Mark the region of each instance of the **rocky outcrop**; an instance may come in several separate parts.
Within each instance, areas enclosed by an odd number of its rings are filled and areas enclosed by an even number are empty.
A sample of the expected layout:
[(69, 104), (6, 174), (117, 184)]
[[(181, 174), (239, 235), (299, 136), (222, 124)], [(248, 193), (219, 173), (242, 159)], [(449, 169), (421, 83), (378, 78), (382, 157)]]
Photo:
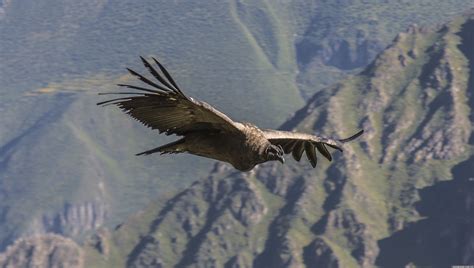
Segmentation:
[(44, 214), (36, 218), (29, 223), (24, 235), (29, 236), (51, 233), (70, 238), (76, 241), (83, 241), (87, 236), (103, 227), (104, 223), (108, 216), (108, 210), (103, 203), (99, 202), (88, 202), (81, 204), (66, 204), (60, 212)]
[(5, 252), (0, 253), (0, 266), (5, 268), (24, 267), (78, 267), (76, 268), (83, 267), (83, 252), (79, 245), (78, 245), (73, 241), (58, 235), (50, 234), (41, 235), (18, 239), (15, 243), (7, 248)]
[(169, 267), (174, 265), (181, 267), (194, 263), (198, 263), (203, 266), (222, 266), (226, 263), (230, 265), (246, 262), (243, 257), (235, 256), (235, 252), (254, 252), (256, 245), (250, 241), (240, 238), (249, 238), (256, 235), (254, 227), (258, 226), (267, 212), (267, 208), (255, 182), (244, 177), (236, 172), (232, 177), (223, 178), (212, 176), (205, 180), (194, 183), (190, 188), (168, 201), (166, 205), (159, 213), (155, 221), (150, 225), (147, 233), (134, 248), (128, 257), (127, 266), (132, 267), (141, 267), (158, 266)]
[(335, 268), (340, 267), (339, 262), (333, 251), (329, 245), (321, 238), (317, 237), (313, 242), (306, 247), (304, 252), (305, 260), (305, 265), (308, 267), (322, 267)]
[(86, 202), (82, 204), (65, 204), (65, 205), (62, 211), (52, 216), (44, 215), (42, 219), (42, 229), (46, 232), (52, 232), (66, 236), (78, 238), (86, 232), (96, 230), (103, 225), (107, 217), (107, 211), (103, 203)]

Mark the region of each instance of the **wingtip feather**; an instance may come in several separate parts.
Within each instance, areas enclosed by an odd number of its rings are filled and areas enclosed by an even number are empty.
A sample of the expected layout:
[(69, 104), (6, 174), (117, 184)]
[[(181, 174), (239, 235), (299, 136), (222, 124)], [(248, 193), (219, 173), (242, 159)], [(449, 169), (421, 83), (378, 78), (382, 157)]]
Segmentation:
[(363, 134), (364, 132), (363, 128), (362, 130), (361, 130), (355, 134), (349, 137), (344, 139), (340, 139), (339, 141), (343, 143), (345, 143), (353, 140), (357, 138)]
[(167, 70), (155, 57), (151, 57), (158, 66), (169, 82), (177, 91), (179, 93), (184, 96), (185, 96), (184, 94), (179, 87)]
[(330, 161), (332, 161), (332, 157), (331, 155), (323, 143), (317, 143), (315, 144), (318, 151), (325, 157)]

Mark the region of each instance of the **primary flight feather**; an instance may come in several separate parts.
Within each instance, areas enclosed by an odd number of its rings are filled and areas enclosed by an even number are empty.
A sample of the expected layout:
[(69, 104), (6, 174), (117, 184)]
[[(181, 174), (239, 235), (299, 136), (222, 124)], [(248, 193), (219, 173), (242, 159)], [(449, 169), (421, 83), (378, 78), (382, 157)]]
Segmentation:
[(230, 163), (237, 169), (243, 171), (249, 171), (258, 164), (275, 160), (284, 163), (284, 154), (291, 154), (299, 162), (304, 152), (313, 168), (317, 163), (317, 157), (316, 150), (330, 161), (332, 157), (326, 146), (342, 151), (341, 147), (343, 143), (351, 141), (362, 135), (363, 130), (345, 139), (331, 139), (309, 134), (285, 131), (260, 129), (253, 124), (236, 122), (207, 103), (186, 96), (162, 64), (156, 59), (152, 58), (159, 71), (152, 64), (142, 57), (140, 57), (145, 66), (156, 81), (151, 80), (136, 72), (127, 68), (130, 73), (147, 85), (147, 87), (124, 84), (119, 84), (119, 86), (137, 90), (132, 92), (100, 93), (102, 95), (114, 94), (125, 95), (125, 97), (117, 98), (98, 103), (98, 105), (116, 105), (128, 114), (142, 123), (146, 126), (168, 135), (174, 134), (183, 137), (178, 140), (138, 154), (136, 155), (147, 155), (155, 153), (181, 153), (185, 152)]

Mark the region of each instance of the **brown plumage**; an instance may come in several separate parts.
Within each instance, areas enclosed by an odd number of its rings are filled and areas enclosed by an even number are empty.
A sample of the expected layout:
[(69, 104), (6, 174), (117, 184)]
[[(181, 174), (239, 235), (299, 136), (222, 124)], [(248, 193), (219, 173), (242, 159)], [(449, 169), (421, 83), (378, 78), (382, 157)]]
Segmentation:
[(362, 134), (363, 130), (348, 138), (338, 140), (302, 133), (274, 130), (262, 130), (252, 124), (235, 122), (228, 117), (205, 102), (199, 101), (185, 95), (165, 68), (154, 57), (153, 60), (160, 70), (161, 74), (146, 60), (141, 56), (144, 65), (157, 81), (153, 81), (132, 70), (128, 69), (131, 74), (152, 88), (121, 84), (119, 86), (138, 90), (133, 92), (101, 93), (101, 95), (112, 94), (119, 94), (127, 96), (98, 103), (98, 105), (116, 105), (128, 114), (142, 123), (146, 126), (169, 135), (173, 134), (184, 137), (176, 141), (138, 154), (136, 155), (147, 155), (159, 152), (161, 154), (185, 152), (230, 163), (237, 169), (243, 171), (251, 170), (256, 165), (268, 161), (277, 160), (284, 163), (284, 154), (291, 154), (299, 162), (304, 151), (313, 168), (317, 163), (317, 157), (316, 150), (331, 162), (332, 158), (326, 146), (342, 151), (341, 145), (358, 137)]

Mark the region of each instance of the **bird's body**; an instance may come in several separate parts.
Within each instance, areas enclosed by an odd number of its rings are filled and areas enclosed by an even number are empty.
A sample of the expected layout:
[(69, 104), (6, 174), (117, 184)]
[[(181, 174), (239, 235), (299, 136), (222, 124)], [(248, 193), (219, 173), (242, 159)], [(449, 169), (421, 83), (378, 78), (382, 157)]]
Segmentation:
[(313, 167), (317, 164), (316, 149), (329, 160), (333, 159), (325, 146), (326, 145), (341, 151), (341, 145), (360, 136), (363, 130), (348, 138), (339, 140), (325, 138), (309, 134), (275, 130), (262, 130), (253, 124), (236, 122), (231, 119), (205, 102), (198, 101), (184, 94), (166, 70), (157, 60), (153, 59), (163, 73), (161, 75), (143, 58), (141, 59), (150, 72), (160, 83), (160, 85), (129, 69), (130, 73), (155, 89), (152, 89), (130, 85), (118, 85), (141, 91), (134, 92), (102, 93), (106, 94), (120, 94), (128, 96), (97, 103), (101, 105), (115, 104), (130, 115), (147, 126), (169, 135), (173, 134), (184, 137), (176, 141), (136, 155), (146, 155), (156, 153), (188, 153), (230, 163), (238, 170), (247, 171), (264, 162), (275, 160), (284, 163), (283, 155), (291, 153), (296, 160), (300, 160), (304, 151)]
[[(241, 124), (242, 129), (242, 133), (221, 133), (223, 132), (208, 133), (199, 132), (191, 133), (177, 142), (165, 147), (161, 145), (160, 152), (165, 153), (172, 153), (187, 152), (196, 155), (213, 159), (230, 163), (237, 169), (243, 171), (247, 171), (252, 169), (256, 165), (268, 161), (262, 156), (265, 149), (272, 144), (264, 136), (262, 131), (252, 124)], [(236, 152), (247, 152), (242, 154), (236, 154)]]

